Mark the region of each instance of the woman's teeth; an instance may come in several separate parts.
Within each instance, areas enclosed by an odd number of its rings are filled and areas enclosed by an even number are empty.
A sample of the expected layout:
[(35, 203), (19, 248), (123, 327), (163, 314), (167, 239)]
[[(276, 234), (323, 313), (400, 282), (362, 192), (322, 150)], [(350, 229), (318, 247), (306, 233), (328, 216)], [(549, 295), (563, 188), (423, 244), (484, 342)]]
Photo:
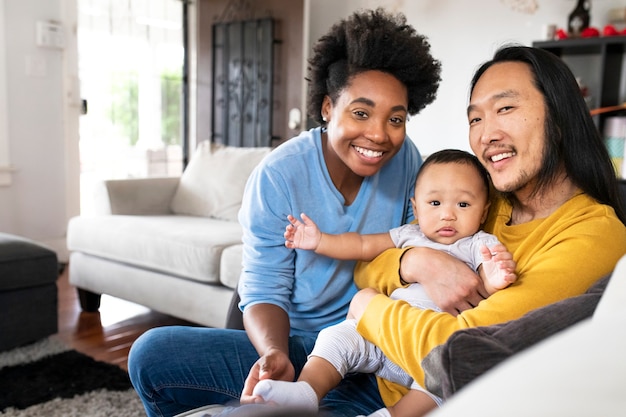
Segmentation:
[(353, 147), (361, 154), (367, 157), (371, 157), (372, 158), (376, 157), (380, 157), (384, 154), (383, 153), (382, 151), (375, 151), (363, 148), (356, 146)]

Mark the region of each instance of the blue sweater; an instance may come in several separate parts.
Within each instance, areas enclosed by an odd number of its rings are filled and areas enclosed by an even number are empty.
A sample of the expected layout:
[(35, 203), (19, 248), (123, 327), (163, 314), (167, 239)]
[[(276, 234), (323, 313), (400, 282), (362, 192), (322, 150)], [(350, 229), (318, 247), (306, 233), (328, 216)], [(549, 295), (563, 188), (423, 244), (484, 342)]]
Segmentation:
[(351, 206), (344, 205), (344, 199), (332, 182), (322, 154), (321, 128), (314, 128), (280, 145), (268, 155), (252, 173), (247, 183), (239, 216), (244, 232), (243, 268), (238, 288), (241, 298), (240, 309), (259, 303), (267, 303), (279, 306), (289, 314), (292, 335), (314, 335), (322, 329), (345, 319), (350, 302), (357, 289), (353, 281), (354, 261), (340, 261), (318, 255), (311, 251), (287, 249), (284, 245), (284, 234), (288, 213), (297, 217), (304, 212), (314, 220), (322, 231), (329, 233), (357, 232), (362, 233), (382, 233), (414, 219), (409, 198), (414, 194), (415, 177), (423, 160), (413, 142), (407, 136), (400, 151), (375, 175), (364, 178), (357, 196)]

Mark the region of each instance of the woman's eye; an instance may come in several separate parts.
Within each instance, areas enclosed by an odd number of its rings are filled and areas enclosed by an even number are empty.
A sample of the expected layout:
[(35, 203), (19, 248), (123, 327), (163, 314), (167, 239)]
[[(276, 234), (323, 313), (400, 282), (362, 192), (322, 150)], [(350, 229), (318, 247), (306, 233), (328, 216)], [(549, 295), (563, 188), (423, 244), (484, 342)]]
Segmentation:
[(390, 120), (392, 124), (400, 125), (404, 124), (404, 118), (398, 117), (394, 117), (390, 119)]
[(354, 115), (360, 118), (367, 118), (367, 116), (368, 116), (366, 112), (359, 110), (357, 110), (353, 112)]

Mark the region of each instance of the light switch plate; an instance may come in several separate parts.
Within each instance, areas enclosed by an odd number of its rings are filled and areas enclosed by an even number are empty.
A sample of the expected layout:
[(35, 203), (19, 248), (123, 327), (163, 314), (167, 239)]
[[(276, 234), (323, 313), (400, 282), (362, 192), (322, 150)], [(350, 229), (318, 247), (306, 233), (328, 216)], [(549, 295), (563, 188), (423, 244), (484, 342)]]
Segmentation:
[(48, 21), (38, 21), (36, 24), (36, 44), (41, 47), (58, 48), (63, 49), (65, 40), (64, 37), (63, 27), (60, 23)]

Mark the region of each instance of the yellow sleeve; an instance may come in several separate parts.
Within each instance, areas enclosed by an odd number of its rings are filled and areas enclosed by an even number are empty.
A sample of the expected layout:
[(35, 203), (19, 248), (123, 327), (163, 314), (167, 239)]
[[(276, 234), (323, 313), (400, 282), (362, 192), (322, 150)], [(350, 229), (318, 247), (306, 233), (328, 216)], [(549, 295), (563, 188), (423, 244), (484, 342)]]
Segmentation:
[(360, 262), (356, 264), (354, 279), (358, 288), (374, 288), (384, 294), (390, 295), (395, 289), (404, 286), (401, 282), (399, 270), (401, 257), (410, 248), (394, 248), (385, 251), (370, 262)]
[[(495, 234), (512, 253), (517, 263), (518, 280), (510, 287), (494, 294), (474, 308), (454, 317), (449, 314), (415, 308), (403, 301), (392, 300), (382, 294), (372, 298), (356, 328), (365, 338), (380, 347), (387, 356), (405, 370), (420, 384), (424, 385), (424, 374), (420, 363), (434, 347), (444, 343), (453, 332), (464, 328), (494, 324), (518, 318), (531, 310), (584, 292), (599, 278), (611, 272), (617, 262), (626, 252), (626, 228), (615, 215), (612, 208), (597, 203), (585, 195), (581, 194), (573, 198), (549, 217), (522, 225), (507, 226), (509, 208), (505, 204), (496, 207), (485, 230)], [(393, 282), (392, 272), (397, 275), (400, 256), (396, 254), (396, 262), (387, 259), (387, 264), (394, 267), (388, 274), (379, 271), (378, 280)], [(388, 401), (396, 395), (387, 385), (379, 384), (383, 400)], [(388, 283), (374, 287), (380, 289), (390, 287)], [(361, 282), (377, 282), (365, 279)], [(362, 269), (360, 273), (370, 272)]]

